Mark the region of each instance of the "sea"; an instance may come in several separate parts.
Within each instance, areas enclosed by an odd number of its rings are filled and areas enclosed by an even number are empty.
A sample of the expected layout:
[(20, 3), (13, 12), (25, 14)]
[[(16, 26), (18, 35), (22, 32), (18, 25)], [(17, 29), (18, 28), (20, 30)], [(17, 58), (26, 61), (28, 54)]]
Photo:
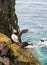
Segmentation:
[[(15, 11), (17, 15), (18, 19), (18, 23), (21, 31), (23, 29), (28, 29), (29, 31), (21, 36), (21, 38), (23, 42), (25, 41), (29, 42), (27, 41), (38, 42), (41, 38), (45, 38), (47, 41), (47, 0), (16, 0), (16, 1), (15, 5), (16, 4), (15, 8), (16, 10)], [(30, 49), (35, 55), (38, 59), (43, 65), (47, 65), (47, 45), (39, 47), (37, 47)]]

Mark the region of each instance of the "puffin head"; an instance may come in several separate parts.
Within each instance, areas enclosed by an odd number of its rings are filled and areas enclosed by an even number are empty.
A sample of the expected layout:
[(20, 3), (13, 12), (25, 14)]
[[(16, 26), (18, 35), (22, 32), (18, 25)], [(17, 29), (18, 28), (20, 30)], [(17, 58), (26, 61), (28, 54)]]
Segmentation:
[(43, 38), (41, 38), (40, 41), (43, 42), (46, 40)]

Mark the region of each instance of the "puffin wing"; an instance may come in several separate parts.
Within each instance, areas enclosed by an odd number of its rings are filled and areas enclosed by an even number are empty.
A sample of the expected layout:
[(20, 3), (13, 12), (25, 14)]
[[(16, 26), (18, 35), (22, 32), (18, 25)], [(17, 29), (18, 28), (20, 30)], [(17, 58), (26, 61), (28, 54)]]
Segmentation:
[(28, 31), (28, 29), (23, 29), (25, 30), (21, 30), (19, 33), (19, 37), (20, 36), (24, 33), (27, 33)]

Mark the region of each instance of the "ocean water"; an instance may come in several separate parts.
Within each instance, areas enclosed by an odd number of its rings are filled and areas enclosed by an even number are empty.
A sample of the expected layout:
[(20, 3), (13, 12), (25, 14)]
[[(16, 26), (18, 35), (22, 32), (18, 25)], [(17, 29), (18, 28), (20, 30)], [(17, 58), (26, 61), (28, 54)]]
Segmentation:
[[(15, 5), (16, 11), (15, 11), (17, 14), (18, 20), (19, 22), (18, 23), (20, 27), (21, 30), (26, 28), (30, 30), (29, 31), (21, 36), (22, 41), (38, 41), (42, 38), (47, 38), (47, 0), (16, 0), (16, 7)], [(41, 61), (43, 65), (47, 65), (47, 46), (43, 46), (45, 47), (39, 47), (37, 49), (37, 47), (30, 50), (34, 51), (32, 52), (35, 53), (36, 57)]]

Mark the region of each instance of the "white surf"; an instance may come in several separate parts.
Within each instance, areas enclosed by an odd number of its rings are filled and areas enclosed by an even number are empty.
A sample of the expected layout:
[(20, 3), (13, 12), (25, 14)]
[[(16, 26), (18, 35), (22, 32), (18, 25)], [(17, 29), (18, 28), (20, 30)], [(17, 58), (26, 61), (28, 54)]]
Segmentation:
[(30, 48), (41, 47), (47, 46), (47, 41), (43, 41), (45, 42), (38, 42), (35, 44), (34, 42), (33, 46), (31, 45), (26, 46), (25, 48)]

